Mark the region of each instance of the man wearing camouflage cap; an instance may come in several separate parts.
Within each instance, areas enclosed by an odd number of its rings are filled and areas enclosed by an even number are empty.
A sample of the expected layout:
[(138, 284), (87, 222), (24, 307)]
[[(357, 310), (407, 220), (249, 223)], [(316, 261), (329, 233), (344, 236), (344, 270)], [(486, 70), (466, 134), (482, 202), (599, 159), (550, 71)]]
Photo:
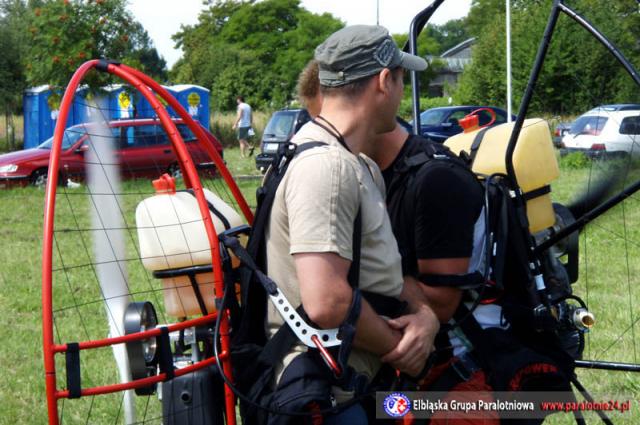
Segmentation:
[[(267, 270), (269, 274), (293, 305), (302, 305), (310, 321), (320, 328), (342, 328), (346, 324), (355, 327), (354, 339), (342, 345), (353, 345), (341, 380), (326, 374), (328, 394), (313, 393), (315, 387), (304, 380), (309, 379), (308, 366), (302, 366), (307, 348), (299, 343), (286, 354), (276, 369), (275, 403), (283, 410), (298, 410), (314, 406), (326, 407), (347, 401), (364, 390), (363, 382), (372, 383), (384, 362), (412, 376), (421, 373), (431, 349), (439, 322), (426, 304), (409, 298), (403, 284), (401, 261), (385, 207), (382, 176), (376, 164), (360, 154), (377, 135), (395, 129), (395, 117), (403, 92), (403, 70), (424, 70), (427, 64), (423, 59), (400, 51), (385, 28), (378, 26), (351, 26), (335, 32), (315, 50), (323, 99), (320, 115), (300, 129), (292, 141), (299, 148), (310, 142), (324, 142), (324, 145), (305, 150), (294, 158), (277, 189), (266, 233)], [(326, 417), (324, 423), (367, 424), (367, 413), (359, 403)], [(274, 306), (268, 305), (268, 334), (272, 337), (284, 322)], [(359, 264), (356, 283), (350, 270), (352, 263)], [(292, 422), (300, 418), (280, 416), (276, 423)], [(391, 305), (399, 306), (394, 313), (383, 308)], [(319, 368), (326, 372), (328, 367), (320, 363)], [(303, 380), (306, 384), (295, 386)]]

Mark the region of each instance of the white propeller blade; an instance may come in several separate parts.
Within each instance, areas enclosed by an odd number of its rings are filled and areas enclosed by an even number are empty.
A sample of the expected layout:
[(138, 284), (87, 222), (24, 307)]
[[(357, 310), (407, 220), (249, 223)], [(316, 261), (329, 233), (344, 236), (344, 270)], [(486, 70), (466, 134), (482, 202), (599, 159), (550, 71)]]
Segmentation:
[[(124, 336), (123, 321), (125, 310), (130, 301), (127, 278), (122, 211), (119, 201), (120, 185), (119, 165), (115, 154), (115, 141), (108, 126), (101, 124), (91, 128), (91, 136), (88, 141), (89, 149), (85, 157), (87, 180), (90, 196), (90, 208), (92, 220), (92, 238), (97, 271), (110, 328), (110, 337)], [(113, 345), (114, 356), (118, 367), (121, 382), (128, 382), (132, 379), (125, 344)], [(136, 423), (135, 401), (134, 390), (124, 392), (124, 411), (126, 424)]]

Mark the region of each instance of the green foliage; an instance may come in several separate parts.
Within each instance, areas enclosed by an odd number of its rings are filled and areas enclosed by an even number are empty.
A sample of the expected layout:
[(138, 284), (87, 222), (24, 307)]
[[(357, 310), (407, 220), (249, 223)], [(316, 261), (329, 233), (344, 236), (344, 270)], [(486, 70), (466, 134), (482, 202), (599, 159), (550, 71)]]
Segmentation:
[(255, 107), (272, 109), (284, 106), (293, 99), (295, 84), (300, 71), (312, 56), (315, 48), (330, 34), (343, 26), (342, 22), (328, 14), (318, 15), (309, 12), (301, 7), (299, 0), (266, 0), (261, 2), (245, 1), (218, 0), (211, 7), (200, 14), (198, 24), (184, 27), (173, 37), (177, 47), (182, 47), (185, 56), (171, 69), (171, 79), (189, 81), (211, 89), (212, 108), (219, 110), (231, 110), (235, 108), (235, 97), (240, 94)]
[[(578, 114), (599, 104), (618, 102), (634, 102), (639, 100), (640, 93), (623, 69), (597, 41), (572, 20), (563, 15), (559, 20), (530, 107), (529, 113)], [(469, 32), (479, 38), (473, 52), (473, 62), (465, 70), (454, 96), (457, 103), (469, 103), (503, 105), (506, 98), (505, 27), (504, 0), (474, 0), (468, 19)], [(551, 8), (552, 0), (519, 0), (512, 2), (512, 56), (513, 106), (517, 107), (524, 92)], [(636, 66), (640, 65), (640, 28), (637, 5), (623, 0), (611, 1), (606, 8), (602, 6), (602, 2), (594, 0), (577, 0), (570, 5), (588, 19), (619, 47)]]
[[(126, 9), (126, 0), (60, 1), (44, 1), (39, 5), (30, 5), (30, 17), (28, 26), (24, 29), (29, 35), (29, 48), (25, 63), (25, 74), (30, 85), (49, 84), (59, 87), (64, 87), (77, 67), (88, 59), (99, 58), (108, 58), (128, 63), (156, 77), (164, 77), (166, 64), (158, 55), (147, 33)], [(96, 86), (106, 83), (95, 74), (90, 74), (87, 81), (90, 85)]]
[(591, 164), (590, 160), (584, 153), (580, 152), (574, 152), (566, 155), (560, 158), (560, 167), (568, 169), (580, 169), (585, 168)]
[(13, 0), (1, 0), (0, 5), (0, 53), (0, 96), (0, 111), (6, 114), (17, 112), (21, 104), (21, 93), (26, 84), (24, 75), (22, 71), (22, 63), (26, 48), (25, 37), (23, 25), (27, 11), (22, 2)]

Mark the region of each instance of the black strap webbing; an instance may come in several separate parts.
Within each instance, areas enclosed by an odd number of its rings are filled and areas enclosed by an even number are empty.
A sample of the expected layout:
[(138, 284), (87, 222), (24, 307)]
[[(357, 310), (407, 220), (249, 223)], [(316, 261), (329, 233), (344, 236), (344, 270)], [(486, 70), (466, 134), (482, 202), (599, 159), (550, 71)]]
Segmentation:
[(361, 210), (359, 207), (356, 217), (354, 221), (354, 225), (352, 241), (352, 261), (348, 272), (347, 279), (351, 287), (355, 289), (359, 287), (360, 258), (361, 252), (361, 243), (362, 223)]
[(208, 315), (208, 311), (204, 300), (198, 284), (194, 273), (188, 273), (188, 277), (198, 304), (201, 311), (204, 316)]
[(416, 277), (427, 286), (440, 287), (451, 287), (463, 289), (468, 289), (480, 287), (484, 282), (484, 277), (481, 272), (474, 272), (462, 275), (449, 275), (427, 274), (420, 274)]
[[(460, 326), (464, 334), (472, 344), (474, 349), (478, 354), (479, 358), (486, 359), (491, 356), (493, 348), (490, 342), (485, 338), (481, 327), (464, 303), (461, 302), (458, 307), (454, 315), (454, 319)], [(484, 364), (482, 366), (487, 367)]]
[(528, 192), (525, 192), (523, 195), (524, 200), (527, 201), (550, 193), (551, 189), (550, 185), (545, 185), (545, 186), (538, 188)]
[(490, 127), (485, 127), (478, 131), (470, 148), (470, 167), (472, 167), (476, 156), (482, 142), (484, 138), (485, 133), (489, 130)]
[[(214, 205), (209, 202), (205, 197), (209, 210), (221, 221), (225, 228), (225, 230), (227, 230), (231, 228), (230, 222), (228, 220), (223, 214), (214, 207)], [(187, 189), (185, 191), (195, 197), (195, 193), (194, 193), (193, 189)]]
[(172, 357), (171, 347), (168, 328), (165, 326), (163, 326), (159, 328), (161, 333), (157, 340), (158, 348), (159, 361), (158, 365), (161, 373), (165, 373), (166, 375), (165, 381), (173, 379), (175, 375), (174, 370), (173, 355)]
[(69, 398), (72, 399), (81, 397), (81, 382), (79, 344), (77, 343), (67, 343), (67, 348), (65, 357), (66, 361), (67, 383), (67, 388), (69, 392)]

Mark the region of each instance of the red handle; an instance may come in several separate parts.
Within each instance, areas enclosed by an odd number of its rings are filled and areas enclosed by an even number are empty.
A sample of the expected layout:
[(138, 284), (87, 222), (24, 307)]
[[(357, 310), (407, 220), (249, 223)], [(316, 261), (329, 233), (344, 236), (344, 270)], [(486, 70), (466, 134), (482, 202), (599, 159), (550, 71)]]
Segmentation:
[[(465, 133), (467, 132), (474, 131), (478, 129), (490, 126), (496, 121), (496, 114), (494, 110), (490, 108), (482, 107), (484, 108), (479, 108), (473, 111), (468, 114), (463, 118), (458, 121)], [(489, 112), (492, 118), (489, 123), (479, 127), (479, 117), (476, 113), (484, 110)]]
[(322, 344), (318, 336), (312, 334), (311, 339), (319, 350), (322, 357), (325, 362), (329, 368), (333, 370), (337, 377), (342, 374), (342, 370), (333, 357), (329, 352)]

